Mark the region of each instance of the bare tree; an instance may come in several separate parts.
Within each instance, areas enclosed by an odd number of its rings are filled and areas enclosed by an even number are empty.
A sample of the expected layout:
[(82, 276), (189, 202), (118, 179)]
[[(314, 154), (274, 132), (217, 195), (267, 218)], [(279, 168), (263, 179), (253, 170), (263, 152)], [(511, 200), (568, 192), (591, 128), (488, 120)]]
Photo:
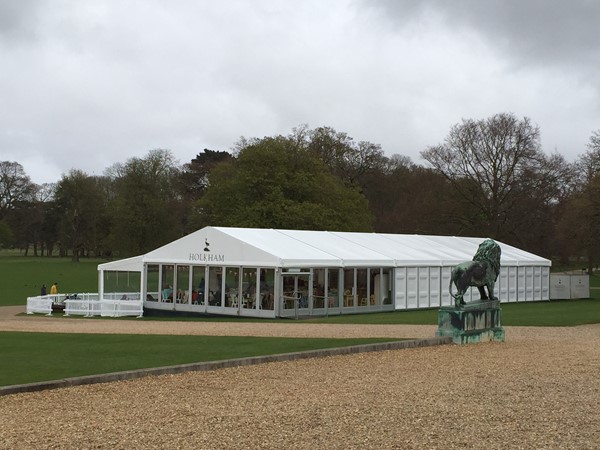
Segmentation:
[(465, 120), (452, 127), (444, 143), (421, 152), (422, 157), (447, 178), (454, 188), (475, 213), (463, 218), (478, 228), (484, 228), (482, 232), (497, 238), (505, 236), (511, 220), (515, 219), (510, 213), (516, 202), (528, 196), (533, 175), (538, 174), (546, 159), (540, 148), (540, 130), (527, 118), (519, 119), (511, 114), (502, 113), (483, 120)]
[(588, 151), (579, 157), (578, 165), (579, 173), (584, 177), (582, 181), (584, 184), (591, 181), (594, 177), (600, 173), (600, 130), (593, 132), (590, 138), (590, 142), (588, 144)]

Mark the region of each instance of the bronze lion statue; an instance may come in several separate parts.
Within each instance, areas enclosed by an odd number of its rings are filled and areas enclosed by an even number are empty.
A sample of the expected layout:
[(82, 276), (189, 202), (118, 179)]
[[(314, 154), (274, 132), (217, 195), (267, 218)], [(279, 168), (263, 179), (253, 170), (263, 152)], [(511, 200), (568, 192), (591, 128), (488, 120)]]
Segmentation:
[[(472, 286), (476, 286), (480, 292), (481, 300), (498, 300), (494, 295), (494, 286), (500, 272), (500, 264), (501, 250), (499, 245), (493, 239), (487, 239), (480, 244), (472, 261), (464, 262), (453, 268), (450, 281), (449, 290), (455, 301), (455, 305), (458, 307), (466, 304), (463, 297), (467, 290)], [(453, 295), (452, 288), (453, 283), (457, 289), (457, 293)], [(487, 287), (487, 295), (484, 287)]]

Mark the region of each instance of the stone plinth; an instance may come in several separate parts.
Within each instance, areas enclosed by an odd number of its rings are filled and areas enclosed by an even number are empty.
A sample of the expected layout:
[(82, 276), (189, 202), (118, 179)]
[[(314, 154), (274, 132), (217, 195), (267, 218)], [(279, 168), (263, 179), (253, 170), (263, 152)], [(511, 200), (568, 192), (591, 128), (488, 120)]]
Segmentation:
[(499, 301), (483, 301), (468, 304), (460, 307), (444, 307), (440, 308), (438, 316), (438, 329), (435, 336), (451, 336), (454, 343), (463, 344), (493, 341), (498, 341), (503, 342), (505, 339), (505, 332), (501, 325), (501, 311)]

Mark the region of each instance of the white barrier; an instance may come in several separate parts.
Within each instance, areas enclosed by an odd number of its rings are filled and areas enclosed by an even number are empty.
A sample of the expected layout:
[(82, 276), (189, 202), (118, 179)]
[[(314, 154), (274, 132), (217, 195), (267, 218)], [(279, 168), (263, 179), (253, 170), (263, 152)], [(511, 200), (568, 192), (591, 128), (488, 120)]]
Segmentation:
[(550, 299), (575, 299), (590, 298), (589, 275), (585, 274), (554, 273), (550, 275)]
[(98, 293), (84, 293), (82, 294), (68, 294), (63, 301), (65, 307), (64, 312), (66, 316), (71, 315), (75, 315), (94, 316), (94, 309), (99, 309), (99, 307), (94, 308), (94, 305), (98, 303)]
[(54, 302), (54, 296), (40, 296), (36, 297), (28, 297), (27, 300), (26, 313), (28, 314), (41, 313), (49, 315), (53, 314), (52, 313), (52, 306)]
[(117, 317), (130, 316), (143, 317), (143, 303), (140, 299), (140, 293), (115, 293), (105, 294), (105, 298), (100, 300), (97, 293), (83, 293), (85, 294), (53, 295), (27, 298), (27, 314), (42, 313), (52, 315), (52, 305), (57, 304), (64, 305), (64, 310), (65, 316), (72, 315), (82, 315), (86, 317), (97, 316)]
[(101, 307), (100, 315), (103, 316), (113, 317), (132, 316), (143, 317), (143, 302), (140, 300), (108, 300), (104, 299), (100, 301)]
[(65, 305), (65, 309), (64, 311), (66, 316), (71, 315), (82, 315), (88, 317), (100, 314), (100, 300), (95, 299), (76, 298), (78, 299), (69, 299), (64, 301)]

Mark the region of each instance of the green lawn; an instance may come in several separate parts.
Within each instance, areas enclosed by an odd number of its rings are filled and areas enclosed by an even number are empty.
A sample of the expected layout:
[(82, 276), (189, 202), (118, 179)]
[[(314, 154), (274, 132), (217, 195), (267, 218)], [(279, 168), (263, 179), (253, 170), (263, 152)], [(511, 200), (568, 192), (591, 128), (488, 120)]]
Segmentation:
[(0, 386), (52, 380), (68, 377), (107, 373), (128, 370), (263, 355), (275, 354), (389, 341), (395, 339), (307, 339), (252, 337), (181, 336), (149, 335), (62, 334), (40, 333), (0, 332), (1, 345), (0, 350)]
[(590, 276), (590, 287), (593, 287), (600, 288), (600, 274), (596, 273), (595, 273)]
[[(592, 299), (576, 300), (560, 300), (551, 301), (501, 304), (502, 312), (502, 323), (506, 326), (572, 326), (595, 323), (600, 323), (600, 290), (591, 291)], [(410, 311), (402, 311), (368, 314), (334, 316), (326, 318), (306, 319), (312, 323), (339, 323), (372, 324), (426, 324), (437, 325), (438, 317), (438, 308), (431, 309)]]
[(82, 260), (78, 263), (74, 263), (68, 258), (44, 258), (13, 256), (0, 256), (0, 271), (3, 281), (0, 287), (0, 306), (25, 304), (27, 297), (40, 295), (41, 284), (46, 284), (49, 293), (51, 284), (56, 281), (59, 286), (59, 292), (64, 293), (98, 292), (98, 276), (97, 267), (103, 260)]

